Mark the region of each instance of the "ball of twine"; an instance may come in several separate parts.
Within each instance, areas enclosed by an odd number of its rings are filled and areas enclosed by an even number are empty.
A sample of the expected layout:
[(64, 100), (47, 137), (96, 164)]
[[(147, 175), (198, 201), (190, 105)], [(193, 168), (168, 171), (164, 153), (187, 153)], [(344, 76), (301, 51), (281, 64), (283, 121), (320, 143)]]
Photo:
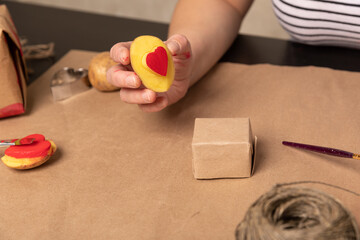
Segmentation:
[(334, 239), (339, 240), (360, 240), (359, 232), (357, 223), (350, 213), (343, 207), (341, 203), (328, 195), (322, 192), (313, 189), (298, 187), (287, 187), (279, 185), (260, 197), (248, 210), (243, 220), (236, 228), (236, 239), (239, 240), (298, 240), (330, 240)]

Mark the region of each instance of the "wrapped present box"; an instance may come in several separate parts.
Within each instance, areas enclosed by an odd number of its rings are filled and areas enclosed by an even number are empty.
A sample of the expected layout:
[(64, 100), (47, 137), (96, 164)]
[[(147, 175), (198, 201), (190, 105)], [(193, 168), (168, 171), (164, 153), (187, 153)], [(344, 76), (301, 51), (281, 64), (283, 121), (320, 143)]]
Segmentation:
[(0, 5), (0, 118), (8, 117), (21, 114), (25, 112), (26, 104), (26, 85), (27, 77), (25, 61), (23, 57), (19, 38), (16, 29), (6, 5)]
[(193, 139), (192, 144), (193, 160), (193, 174), (196, 179), (236, 178), (243, 178), (250, 177), (253, 173), (255, 161), (255, 150), (256, 136), (254, 144), (249, 118), (196, 118), (195, 122)]

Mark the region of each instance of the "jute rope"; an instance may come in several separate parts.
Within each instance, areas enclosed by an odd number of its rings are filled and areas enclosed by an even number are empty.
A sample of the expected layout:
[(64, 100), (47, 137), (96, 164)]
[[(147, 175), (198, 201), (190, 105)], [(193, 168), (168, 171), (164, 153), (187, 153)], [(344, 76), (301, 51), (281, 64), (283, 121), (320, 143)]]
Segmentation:
[(55, 44), (52, 42), (45, 44), (28, 45), (28, 41), (27, 38), (22, 37), (21, 39), (20, 37), (20, 43), (22, 47), (23, 56), (27, 64), (27, 73), (30, 75), (35, 73), (33, 68), (32, 70), (31, 66), (30, 61), (35, 60), (47, 59), (54, 60), (53, 58), (55, 55), (54, 47), (55, 49)]
[(343, 188), (320, 182), (315, 182), (308, 181), (275, 185), (273, 189), (263, 195), (250, 207), (241, 223), (237, 226), (235, 235), (237, 240), (322, 240), (358, 240), (360, 239), (358, 226), (353, 216), (342, 205), (339, 201), (320, 191), (308, 188), (288, 186), (303, 183), (318, 183), (338, 188), (359, 196), (359, 194)]
[(51, 42), (47, 44), (26, 45), (22, 46), (23, 54), (26, 60), (39, 59), (43, 59), (47, 58), (54, 57), (54, 46), (55, 46), (53, 42)]

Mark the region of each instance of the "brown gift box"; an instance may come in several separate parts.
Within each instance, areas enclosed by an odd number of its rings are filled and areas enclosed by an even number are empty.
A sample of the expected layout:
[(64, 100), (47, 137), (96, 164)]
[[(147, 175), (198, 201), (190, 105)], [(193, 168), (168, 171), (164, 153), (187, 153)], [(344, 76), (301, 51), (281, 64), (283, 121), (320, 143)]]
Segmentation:
[(196, 179), (232, 178), (240, 178), (249, 177), (252, 175), (253, 157), (253, 148), (252, 133), (249, 118), (197, 118), (195, 121), (194, 134), (192, 143), (193, 161), (193, 174)]
[(26, 88), (26, 75), (25, 62), (22, 54), (20, 41), (18, 37), (16, 29), (6, 5), (0, 5), (0, 56), (1, 60), (0, 67), (0, 118), (12, 116), (24, 113), (25, 112)]

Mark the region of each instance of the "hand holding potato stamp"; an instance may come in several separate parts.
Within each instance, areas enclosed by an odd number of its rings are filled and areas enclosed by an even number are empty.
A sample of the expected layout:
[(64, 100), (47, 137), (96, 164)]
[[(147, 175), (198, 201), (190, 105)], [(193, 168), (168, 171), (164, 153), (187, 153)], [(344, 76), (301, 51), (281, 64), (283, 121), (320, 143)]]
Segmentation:
[[(155, 92), (166, 92), (170, 87), (174, 81), (175, 71), (174, 64), (170, 53), (163, 41), (156, 37), (152, 36), (139, 36), (131, 43), (130, 52), (130, 59), (132, 68), (134, 71), (140, 78), (145, 87), (154, 91)], [(101, 91), (111, 91), (118, 90), (119, 87), (114, 86), (107, 81), (106, 72), (109, 68), (117, 64), (117, 63), (112, 60), (108, 52), (102, 52), (92, 59), (89, 66), (89, 80), (94, 87)]]

